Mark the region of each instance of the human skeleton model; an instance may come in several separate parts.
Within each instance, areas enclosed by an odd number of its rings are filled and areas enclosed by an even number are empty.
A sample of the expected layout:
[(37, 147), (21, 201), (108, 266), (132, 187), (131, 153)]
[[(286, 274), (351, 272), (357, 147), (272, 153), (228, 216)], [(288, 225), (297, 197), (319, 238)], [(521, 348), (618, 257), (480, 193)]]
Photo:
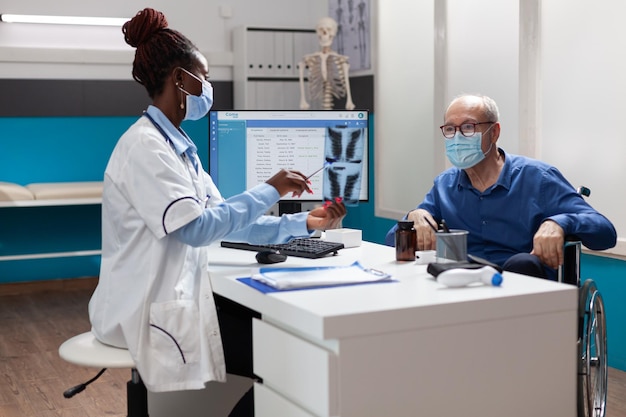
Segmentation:
[(348, 57), (331, 50), (331, 44), (337, 32), (337, 22), (328, 16), (320, 19), (316, 27), (316, 31), (322, 51), (305, 55), (299, 66), (301, 102), (299, 107), (306, 110), (312, 107), (306, 100), (304, 82), (304, 73), (305, 67), (309, 69), (309, 87), (310, 99), (316, 108), (319, 103), (321, 109), (328, 110), (333, 109), (333, 98), (346, 98), (346, 109), (352, 111), (355, 107), (351, 95), (349, 81), (349, 68)]

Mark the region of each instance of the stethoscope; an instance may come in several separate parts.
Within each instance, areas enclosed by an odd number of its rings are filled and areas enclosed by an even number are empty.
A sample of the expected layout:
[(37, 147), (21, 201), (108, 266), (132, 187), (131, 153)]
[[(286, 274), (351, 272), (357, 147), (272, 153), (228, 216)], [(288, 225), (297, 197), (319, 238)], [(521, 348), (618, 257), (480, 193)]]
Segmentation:
[[(209, 195), (204, 195), (205, 192), (202, 187), (199, 180), (198, 166), (197, 162), (191, 161), (184, 152), (180, 155), (183, 160), (183, 162), (186, 166), (196, 192), (196, 196), (198, 197), (198, 202), (206, 207), (208, 206)], [(173, 151), (177, 153), (173, 142), (170, 137), (166, 132), (156, 121), (151, 115), (144, 111), (143, 115), (148, 119), (163, 136), (170, 145)]]
[[(164, 137), (165, 139), (170, 145), (175, 152), (176, 152), (176, 150), (173, 142), (169, 136), (166, 132), (156, 121), (149, 113), (145, 112), (144, 111), (143, 115), (148, 118), (151, 122)], [(181, 156), (185, 161), (187, 159), (187, 155), (184, 153), (182, 153)]]

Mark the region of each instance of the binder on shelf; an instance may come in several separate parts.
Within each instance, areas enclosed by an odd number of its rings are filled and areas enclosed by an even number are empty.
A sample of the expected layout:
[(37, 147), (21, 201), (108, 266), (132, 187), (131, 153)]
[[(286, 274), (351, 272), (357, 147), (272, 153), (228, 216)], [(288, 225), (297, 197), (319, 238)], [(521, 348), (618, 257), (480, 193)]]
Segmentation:
[(303, 62), (305, 55), (315, 52), (315, 50), (310, 50), (309, 43), (306, 39), (312, 36), (312, 34), (303, 32), (297, 32), (293, 34), (294, 44), (293, 50), (294, 55), (294, 59), (296, 66), (294, 69), (294, 75), (299, 76), (299, 71), (298, 67), (301, 62)]
[(282, 71), (282, 75), (286, 77), (292, 77), (297, 76), (296, 64), (296, 60), (294, 58), (294, 36), (293, 32), (282, 32), (283, 46), (283, 57), (284, 65)]
[(234, 64), (233, 75), (234, 103), (235, 107), (241, 109), (262, 109), (287, 110), (298, 109), (300, 100), (298, 63), (302, 60), (305, 54), (312, 53), (318, 49), (316, 33), (314, 29), (293, 29), (262, 27), (251, 27), (241, 26), (233, 30)]
[(254, 109), (258, 108), (256, 104), (258, 100), (257, 82), (253, 81), (247, 81), (246, 91), (247, 91), (246, 101), (243, 105), (243, 108), (240, 104), (238, 108), (249, 109)]
[(273, 51), (274, 61), (271, 73), (272, 76), (281, 77), (283, 73), (285, 66), (285, 59), (284, 42), (285, 34), (282, 32), (273, 32)]
[(258, 49), (255, 44), (256, 42), (256, 38), (252, 32), (246, 31), (245, 36), (245, 42), (246, 68), (247, 66), (246, 73), (247, 76), (254, 76), (258, 73), (257, 66), (257, 58), (256, 54)]
[(251, 101), (250, 103), (253, 109), (264, 109), (266, 110), (281, 109), (280, 103), (282, 95), (278, 94), (274, 91), (275, 83), (268, 81), (258, 80), (260, 81), (249, 81), (250, 88), (255, 90), (255, 101)]
[(259, 75), (265, 77), (272, 76), (274, 71), (275, 58), (274, 43), (274, 32), (268, 31), (258, 31), (257, 34), (259, 45), (259, 49), (261, 52), (261, 66), (260, 70)]

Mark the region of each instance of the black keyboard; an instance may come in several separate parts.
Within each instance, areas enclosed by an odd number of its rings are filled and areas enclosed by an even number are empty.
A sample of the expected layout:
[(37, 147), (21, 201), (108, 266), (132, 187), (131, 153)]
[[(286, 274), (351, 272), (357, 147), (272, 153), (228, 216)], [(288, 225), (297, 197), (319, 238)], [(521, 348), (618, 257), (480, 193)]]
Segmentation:
[(336, 255), (339, 250), (344, 248), (344, 243), (331, 242), (314, 238), (295, 238), (288, 242), (279, 244), (251, 244), (239, 242), (221, 241), (221, 247), (255, 251), (261, 251), (271, 249), (276, 249), (285, 255), (306, 258), (320, 258), (332, 253)]

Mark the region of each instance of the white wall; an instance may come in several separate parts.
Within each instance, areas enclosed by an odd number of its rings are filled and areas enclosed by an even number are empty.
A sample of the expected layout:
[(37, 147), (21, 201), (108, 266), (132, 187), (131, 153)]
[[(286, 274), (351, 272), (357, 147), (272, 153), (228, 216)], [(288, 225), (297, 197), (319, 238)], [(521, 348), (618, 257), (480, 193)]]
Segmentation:
[[(0, 78), (65, 78), (128, 79), (134, 50), (124, 43), (120, 28), (60, 27), (42, 25), (10, 24), (0, 23)], [(201, 1), (180, 0), (152, 0), (149, 6), (164, 12), (171, 27), (180, 31), (193, 41), (207, 55), (211, 69), (211, 78), (218, 80), (232, 80), (232, 49), (231, 28), (243, 25), (298, 28), (314, 28), (318, 19), (328, 14), (328, 2), (324, 0), (267, 0), (259, 3), (246, 0)], [(10, 13), (131, 17), (147, 5), (143, 1), (129, 0), (86, 1), (82, 0), (0, 0), (0, 13)], [(231, 13), (231, 18), (222, 16)]]
[(479, 93), (489, 95), (497, 101), (501, 112), (502, 133), (499, 144), (511, 153), (518, 153), (519, 139), (519, 9), (517, 0), (457, 0), (405, 1), (400, 7), (397, 2), (385, 2), (378, 0), (375, 31), (377, 40), (376, 78), (376, 214), (383, 217), (400, 218), (419, 203), (432, 185), (433, 178), (447, 166), (443, 138), (439, 129), (445, 109), (452, 98), (463, 93)]
[[(501, 133), (498, 144), (509, 153), (518, 153), (519, 121), (519, 9), (517, 0), (447, 0), (447, 19), (446, 23), (447, 39), (447, 83), (445, 101), (446, 105), (456, 96), (466, 93), (475, 93), (488, 95), (497, 102), (500, 110)], [(443, 153), (443, 137), (437, 129), (438, 146)], [(443, 112), (439, 112), (438, 127), (443, 121)]]
[(597, 0), (592, 3), (581, 0), (551, 0), (543, 2), (542, 15), (542, 70), (541, 113), (542, 125), (540, 148), (541, 158), (556, 165), (575, 186), (586, 185), (591, 189), (590, 203), (613, 221), (621, 238), (614, 252), (626, 255), (626, 211), (626, 127), (624, 123), (626, 119), (626, 26), (623, 21), (626, 14), (626, 1)]
[(379, 0), (374, 11), (376, 20), (375, 35), (375, 46), (378, 56), (375, 62), (375, 139), (376, 215), (384, 217), (399, 218), (421, 198), (431, 182), (435, 170), (434, 151), (434, 113), (433, 106), (435, 94), (434, 79), (434, 2), (408, 1), (400, 8), (387, 1)]

